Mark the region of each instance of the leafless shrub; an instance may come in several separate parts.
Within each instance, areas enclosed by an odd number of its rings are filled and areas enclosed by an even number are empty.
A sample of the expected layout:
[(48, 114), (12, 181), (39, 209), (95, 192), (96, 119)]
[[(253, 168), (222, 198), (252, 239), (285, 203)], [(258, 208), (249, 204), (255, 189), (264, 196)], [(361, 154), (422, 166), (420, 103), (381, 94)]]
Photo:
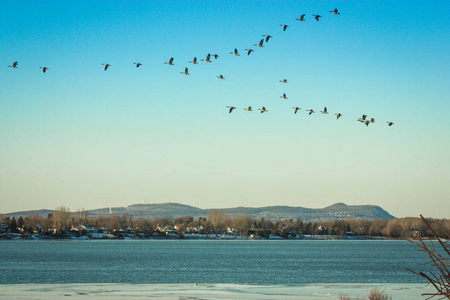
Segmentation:
[[(425, 293), (421, 295), (429, 296), (427, 299), (437, 296), (441, 297), (438, 299), (450, 299), (450, 252), (449, 248), (434, 230), (422, 215), (420, 215), (423, 221), (429, 229), (430, 229), (435, 240), (429, 239), (430, 243), (426, 243), (417, 233), (415, 236), (418, 241), (409, 240), (419, 247), (419, 251), (425, 252), (428, 256), (430, 260), (429, 262), (433, 265), (437, 274), (430, 272), (430, 274), (426, 274), (422, 272), (416, 272), (409, 269), (408, 270), (413, 273), (424, 278), (435, 287), (436, 291), (435, 293)], [(446, 233), (448, 239), (450, 239), (450, 232)], [(436, 241), (438, 244), (438, 248), (436, 248)]]

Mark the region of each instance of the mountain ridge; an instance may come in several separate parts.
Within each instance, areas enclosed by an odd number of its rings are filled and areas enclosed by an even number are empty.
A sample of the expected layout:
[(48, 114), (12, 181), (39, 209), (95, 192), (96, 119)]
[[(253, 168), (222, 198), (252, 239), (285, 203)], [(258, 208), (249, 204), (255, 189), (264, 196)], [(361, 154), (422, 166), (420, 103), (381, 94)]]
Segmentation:
[[(233, 208), (223, 208), (203, 209), (189, 205), (171, 202), (166, 203), (142, 204), (133, 204), (126, 207), (110, 207), (88, 210), (88, 215), (95, 217), (101, 215), (120, 215), (126, 213), (137, 219), (142, 218), (150, 219), (167, 217), (172, 218), (183, 216), (192, 216), (196, 218), (208, 216), (209, 211), (218, 211), (231, 217), (244, 214), (248, 214), (255, 218), (259, 219), (263, 218), (271, 220), (284, 219), (300, 219), (304, 221), (325, 221), (348, 218), (363, 219), (392, 219), (396, 218), (379, 206), (373, 205), (346, 205), (345, 203), (339, 202), (323, 208), (308, 208), (297, 206), (280, 205), (259, 207), (247, 207), (241, 206)], [(3, 215), (7, 217), (25, 217), (29, 215), (38, 214), (44, 217), (55, 210), (51, 210), (41, 209), (39, 210), (33, 210), (8, 213)]]

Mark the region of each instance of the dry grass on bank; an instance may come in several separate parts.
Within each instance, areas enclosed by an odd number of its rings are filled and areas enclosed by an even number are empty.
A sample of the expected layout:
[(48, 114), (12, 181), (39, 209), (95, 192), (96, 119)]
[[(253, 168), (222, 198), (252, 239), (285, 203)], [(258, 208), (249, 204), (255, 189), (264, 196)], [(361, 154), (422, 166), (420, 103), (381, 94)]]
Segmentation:
[(386, 294), (384, 290), (380, 290), (377, 288), (372, 288), (369, 293), (368, 298), (362, 297), (364, 298), (356, 297), (356, 298), (344, 295), (339, 297), (338, 300), (367, 300), (365, 299), (372, 300), (392, 300), (392, 297)]

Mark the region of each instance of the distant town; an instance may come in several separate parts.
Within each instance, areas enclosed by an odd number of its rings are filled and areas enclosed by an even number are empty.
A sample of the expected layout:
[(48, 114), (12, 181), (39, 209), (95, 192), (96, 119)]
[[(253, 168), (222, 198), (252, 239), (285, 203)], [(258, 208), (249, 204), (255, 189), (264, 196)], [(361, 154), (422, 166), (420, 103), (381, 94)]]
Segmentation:
[[(165, 217), (149, 219), (145, 218), (134, 219), (131, 214), (89, 216), (88, 210), (82, 210), (72, 213), (66, 207), (60, 207), (46, 216), (33, 215), (14, 217), (0, 216), (0, 239), (14, 240), (19, 239), (161, 239), (402, 239), (413, 238), (417, 235), (423, 237), (432, 235), (428, 228), (424, 225), (420, 218), (402, 218), (383, 220), (354, 219), (352, 218), (310, 222), (297, 219), (290, 219), (268, 220), (264, 218), (254, 218), (247, 214), (232, 217), (217, 210), (210, 210), (207, 217), (180, 216), (175, 218)], [(427, 219), (440, 237), (447, 238), (446, 233), (450, 231), (450, 219)]]

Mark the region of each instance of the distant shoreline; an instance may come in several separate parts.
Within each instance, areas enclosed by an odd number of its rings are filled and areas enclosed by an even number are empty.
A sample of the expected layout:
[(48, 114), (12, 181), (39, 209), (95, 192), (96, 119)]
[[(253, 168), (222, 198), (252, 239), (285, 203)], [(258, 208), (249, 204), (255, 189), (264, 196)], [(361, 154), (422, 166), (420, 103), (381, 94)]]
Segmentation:
[(6, 237), (5, 235), (0, 236), (0, 241), (4, 240), (7, 241), (16, 241), (20, 240), (25, 241), (47, 241), (51, 240), (68, 241), (164, 241), (168, 240), (205, 241), (219, 241), (217, 240), (226, 241), (408, 241), (411, 239), (405, 238), (399, 238), (395, 239), (393, 238), (379, 237), (347, 236), (342, 237), (332, 236), (304, 236), (292, 238), (285, 238), (277, 236), (267, 238), (257, 237), (258, 238), (250, 237), (219, 236), (211, 235), (208, 236), (204, 235), (191, 235), (193, 236), (186, 235), (182, 238), (175, 235), (171, 236), (149, 237), (124, 237), (120, 238), (112, 237), (105, 237), (101, 238), (85, 236), (77, 237), (45, 237), (33, 236), (24, 238), (19, 235), (21, 234), (10, 234)]

